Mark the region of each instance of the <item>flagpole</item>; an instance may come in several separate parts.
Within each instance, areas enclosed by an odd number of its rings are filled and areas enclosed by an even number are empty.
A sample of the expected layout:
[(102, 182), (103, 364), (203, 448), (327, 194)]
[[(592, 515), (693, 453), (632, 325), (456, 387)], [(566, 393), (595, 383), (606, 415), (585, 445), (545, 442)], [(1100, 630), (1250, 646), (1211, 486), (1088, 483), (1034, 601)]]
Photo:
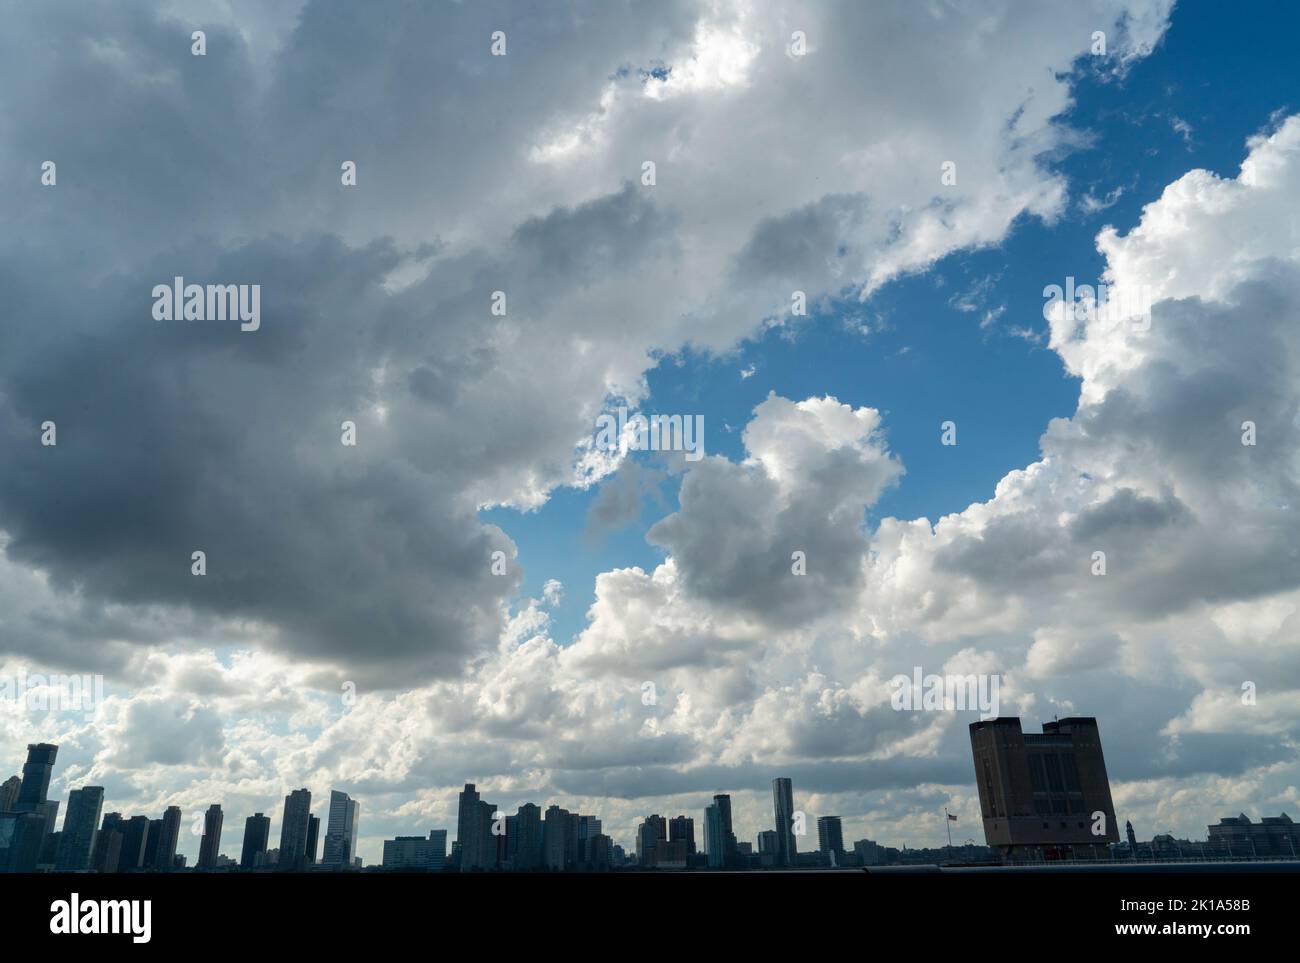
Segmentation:
[(945, 824), (947, 831), (949, 851), (952, 848), (950, 824), (952, 820), (945, 806)]

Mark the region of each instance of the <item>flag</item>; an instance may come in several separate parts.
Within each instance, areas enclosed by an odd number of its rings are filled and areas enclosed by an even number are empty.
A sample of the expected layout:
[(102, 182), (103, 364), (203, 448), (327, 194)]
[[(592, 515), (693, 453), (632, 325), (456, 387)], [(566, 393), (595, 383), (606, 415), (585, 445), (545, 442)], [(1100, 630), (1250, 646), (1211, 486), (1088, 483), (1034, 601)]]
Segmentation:
[(946, 813), (947, 817), (948, 820), (953, 821), (957, 821), (957, 817), (956, 816), (949, 813)]

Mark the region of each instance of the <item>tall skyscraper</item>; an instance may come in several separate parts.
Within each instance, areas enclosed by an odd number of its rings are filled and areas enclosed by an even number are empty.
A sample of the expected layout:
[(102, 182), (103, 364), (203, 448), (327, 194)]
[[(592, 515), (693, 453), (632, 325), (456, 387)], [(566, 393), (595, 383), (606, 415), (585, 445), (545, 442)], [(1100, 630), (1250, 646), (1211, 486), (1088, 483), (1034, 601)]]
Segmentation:
[(587, 843), (586, 861), (588, 869), (592, 871), (604, 871), (611, 865), (612, 855), (611, 847), (612, 841), (608, 835), (601, 833), (590, 838)]
[(656, 865), (656, 855), (658, 843), (668, 837), (667, 823), (663, 817), (657, 814), (651, 814), (639, 826), (637, 832), (637, 852), (638, 862), (641, 866), (652, 867)]
[(311, 794), (308, 789), (302, 788), (293, 791), (285, 797), (278, 857), (278, 868), (285, 871), (302, 871), (309, 861), (307, 857)]
[[(457, 837), (455, 850), (458, 856), (460, 870), (465, 871), (474, 868), (478, 855), (478, 842), (470, 839), (477, 833), (478, 805), (481, 797), (473, 783), (466, 783), (458, 797)], [(467, 850), (470, 856), (467, 861)]]
[(28, 744), (28, 755), (22, 771), (22, 780), (14, 810), (21, 812), (44, 811), (40, 808), (47, 800), (48, 788), (58, 749), (57, 745), (45, 744)]
[(461, 872), (493, 868), (496, 864), (498, 853), (498, 838), (492, 834), (494, 807), (481, 799), (474, 785), (467, 783), (459, 796), (457, 838)]
[(694, 822), (693, 818), (684, 815), (680, 815), (669, 820), (669, 840), (675, 843), (683, 840), (688, 856), (693, 856), (697, 853), (696, 844)]
[(154, 872), (158, 869), (158, 851), (162, 833), (162, 819), (149, 820), (142, 862), (143, 867)]
[[(13, 813), (35, 813), (41, 816), (43, 821), (39, 826), (39, 844), (37, 848), (37, 862), (46, 850), (48, 837), (55, 831), (59, 803), (48, 799), (48, 788), (58, 749), (55, 745), (41, 743), (27, 745), (28, 755), (22, 771), (22, 778), (13, 808)], [(24, 823), (24, 846), (30, 846), (30, 834), (38, 828), (38, 824), (28, 819)]]
[(54, 870), (57, 852), (61, 835), (61, 831), (52, 831), (44, 834), (37, 870), (41, 872)]
[(577, 842), (575, 858), (575, 862), (585, 868), (592, 863), (593, 841), (603, 836), (601, 821), (598, 817), (590, 815), (577, 815)]
[(89, 870), (104, 797), (104, 787), (89, 786), (71, 791), (56, 858), (55, 869), (62, 872), (80, 872)]
[(706, 807), (704, 818), (704, 830), (707, 865), (711, 868), (724, 868), (726, 864), (726, 855), (725, 836), (721, 811), (716, 802)]
[(474, 810), (481, 797), (473, 783), (466, 783), (458, 796), (457, 842), (462, 853), (474, 818)]
[(270, 823), (270, 818), (260, 812), (246, 818), (244, 836), (241, 851), (240, 868), (251, 869), (256, 865), (258, 855), (265, 853), (269, 839)]
[(117, 812), (103, 814), (103, 819), (97, 835), (93, 857), (93, 866), (97, 873), (117, 873), (119, 869), (125, 824), (121, 814)]
[(515, 819), (515, 836), (512, 844), (513, 856), (513, 868), (517, 871), (533, 871), (541, 868), (543, 864), (543, 843), (542, 816), (540, 808), (532, 803), (525, 803), (519, 807)]
[(44, 825), (43, 832), (47, 837), (55, 831), (60, 804), (58, 801), (48, 799), (38, 805), (35, 811), (44, 817)]
[(204, 832), (200, 845), (200, 851), (197, 868), (201, 870), (210, 870), (216, 867), (219, 853), (223, 819), (222, 807), (218, 804), (212, 804), (205, 813), (204, 824)]
[(315, 864), (317, 860), (317, 856), (320, 822), (319, 817), (312, 815), (308, 816), (305, 861), (308, 866)]
[(569, 811), (569, 824), (566, 836), (565, 869), (577, 869), (583, 860), (583, 844), (582, 829), (584, 817), (580, 813)]
[(506, 868), (513, 869), (517, 866), (518, 848), (519, 819), (517, 814), (507, 816), (505, 820), (506, 834), (506, 846), (503, 864)]
[(359, 804), (345, 793), (338, 791), (332, 791), (321, 865), (347, 868), (352, 866), (356, 847)]
[(845, 857), (841, 818), (837, 816), (826, 816), (818, 818), (817, 822), (819, 849), (823, 863), (827, 865), (842, 866), (845, 862)]
[(429, 857), (428, 870), (435, 872), (442, 872), (447, 862), (447, 830), (431, 830), (429, 834)]
[(977, 785), (987, 843), (1011, 859), (1109, 858), (1108, 844), (1120, 839), (1095, 717), (1073, 717), (1045, 723), (1041, 734), (1023, 734), (1019, 718), (1007, 717), (970, 724), (970, 734)]
[(133, 872), (144, 867), (144, 858), (149, 826), (148, 816), (138, 815), (126, 820), (122, 830), (123, 836), (118, 868), (118, 872)]
[(572, 825), (570, 812), (556, 805), (551, 805), (546, 811), (543, 823), (543, 861), (545, 868), (555, 871), (564, 871), (571, 847), (569, 841)]
[(775, 860), (776, 865), (784, 867), (792, 866), (797, 863), (797, 843), (793, 826), (794, 814), (792, 783), (789, 778), (779, 777), (773, 780), (774, 828), (777, 834), (777, 848)]
[(722, 830), (722, 844), (724, 848), (724, 859), (726, 867), (734, 867), (737, 863), (737, 843), (733, 828), (732, 815), (732, 802), (729, 794), (718, 794), (714, 797), (714, 805), (718, 807)]
[(182, 817), (181, 809), (177, 806), (168, 806), (163, 815), (160, 840), (159, 841), (155, 868), (159, 871), (170, 871), (175, 868), (176, 854)]

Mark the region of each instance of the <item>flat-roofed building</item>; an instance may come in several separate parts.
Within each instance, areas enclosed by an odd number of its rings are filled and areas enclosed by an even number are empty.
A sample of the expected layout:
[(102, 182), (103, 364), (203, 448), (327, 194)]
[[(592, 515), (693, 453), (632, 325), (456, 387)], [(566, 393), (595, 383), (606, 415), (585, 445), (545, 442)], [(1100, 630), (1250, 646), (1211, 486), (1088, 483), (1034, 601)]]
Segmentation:
[(1243, 813), (1236, 817), (1224, 817), (1219, 823), (1208, 826), (1208, 838), (1206, 846), (1217, 855), (1233, 858), (1260, 858), (1271, 857), (1296, 858), (1300, 851), (1300, 824), (1295, 823), (1285, 812), (1276, 817), (1264, 817), (1258, 822), (1253, 822)]
[(443, 869), (446, 859), (446, 830), (432, 830), (428, 837), (416, 836), (400, 836), (383, 842), (382, 869), (393, 871), (436, 872)]
[(1073, 717), (1044, 723), (1042, 734), (1023, 733), (1019, 718), (1003, 718), (971, 723), (970, 732), (976, 778), (987, 844), (1012, 860), (1106, 859), (1109, 855), (1108, 845), (1120, 839), (1095, 717)]

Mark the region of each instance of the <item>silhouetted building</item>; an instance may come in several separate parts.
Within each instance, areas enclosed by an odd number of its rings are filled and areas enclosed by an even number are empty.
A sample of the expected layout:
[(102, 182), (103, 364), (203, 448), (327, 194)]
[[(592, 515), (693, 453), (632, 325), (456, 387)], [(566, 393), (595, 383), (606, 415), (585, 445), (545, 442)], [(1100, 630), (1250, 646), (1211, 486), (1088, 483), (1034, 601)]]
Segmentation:
[(655, 846), (652, 863), (656, 868), (667, 869), (685, 869), (689, 864), (689, 854), (684, 840), (671, 841), (667, 839), (659, 839)]
[(19, 776), (15, 775), (10, 777), (0, 784), (0, 813), (13, 812), (16, 804), (21, 786), (21, 780)]
[(517, 813), (505, 817), (505, 854), (502, 860), (503, 865), (510, 869), (514, 869), (517, 863), (518, 847), (519, 818)]
[(345, 868), (351, 867), (355, 854), (358, 828), (359, 803), (345, 793), (338, 791), (331, 791), (327, 828), (321, 862), (324, 867)]
[(259, 857), (265, 853), (269, 841), (270, 821), (269, 817), (260, 812), (246, 818), (244, 835), (241, 850), (240, 867), (251, 870), (259, 865)]
[(176, 866), (176, 854), (182, 817), (182, 812), (179, 807), (173, 805), (166, 808), (161, 821), (161, 831), (158, 846), (155, 867), (158, 871), (171, 871)]
[(707, 865), (712, 868), (727, 868), (737, 866), (737, 850), (736, 841), (732, 827), (731, 800), (729, 794), (718, 794), (713, 797), (713, 803), (705, 810), (705, 841), (707, 857)]
[(673, 842), (684, 841), (688, 857), (692, 857), (697, 853), (694, 823), (693, 818), (684, 815), (680, 815), (669, 820), (669, 840)]
[(711, 868), (725, 868), (725, 846), (723, 842), (724, 834), (721, 812), (716, 804), (711, 804), (705, 809), (704, 818), (704, 838), (707, 866)]
[(204, 833), (201, 840), (199, 858), (195, 868), (201, 870), (209, 870), (217, 868), (223, 819), (222, 807), (218, 804), (212, 804), (205, 813), (204, 822)]
[(445, 868), (447, 860), (447, 831), (443, 829), (429, 831), (428, 870), (432, 872), (440, 872)]
[(1168, 833), (1154, 835), (1148, 848), (1152, 859), (1181, 859), (1198, 856), (1203, 858), (1206, 853), (1206, 847), (1204, 843), (1195, 843), (1189, 840), (1177, 838)]
[[(54, 833), (60, 805), (59, 801), (47, 800), (38, 805), (36, 812), (44, 817), (44, 826), (43, 833), (48, 842), (48, 837)], [(45, 851), (43, 844), (43, 852)]]
[(309, 815), (307, 825), (307, 835), (305, 849), (305, 860), (307, 865), (316, 864), (320, 823), (319, 816)]
[(1108, 858), (1108, 844), (1120, 839), (1096, 720), (1090, 717), (1075, 717), (1044, 723), (1042, 734), (1023, 734), (1019, 718), (1012, 717), (971, 723), (970, 735), (986, 840), (1010, 859), (1039, 860)]
[(732, 814), (732, 801), (729, 794), (717, 794), (712, 798), (719, 810), (723, 834), (722, 839), (724, 847), (725, 862), (728, 867), (733, 867), (737, 865), (737, 840), (734, 832)]
[(494, 807), (481, 799), (473, 783), (467, 783), (459, 795), (457, 837), (460, 871), (469, 871), (495, 868), (498, 857), (498, 842), (492, 831)]
[(818, 817), (817, 824), (820, 857), (823, 864), (827, 865), (842, 866), (846, 864), (842, 830), (842, 822), (840, 817), (834, 816)]
[(531, 871), (539, 869), (543, 866), (543, 839), (542, 816), (540, 808), (532, 803), (525, 803), (518, 808), (511, 836), (510, 848), (513, 868), (518, 871)]
[(123, 838), (118, 867), (118, 872), (134, 872), (144, 867), (144, 858), (149, 826), (148, 816), (138, 815), (127, 820), (122, 828)]
[(565, 839), (566, 844), (565, 857), (565, 868), (570, 870), (579, 869), (585, 858), (586, 827), (594, 817), (584, 816), (576, 812), (569, 812), (568, 820), (569, 824)]
[(0, 872), (27, 873), (36, 871), (47, 834), (45, 815), (39, 812), (8, 812), (0, 815)]
[(1208, 827), (1207, 848), (1214, 851), (1216, 855), (1238, 858), (1255, 858), (1274, 857), (1295, 858), (1300, 851), (1300, 827), (1285, 812), (1276, 817), (1263, 817), (1258, 823), (1254, 823), (1243, 813), (1236, 817), (1227, 817)]
[(103, 815), (102, 823), (97, 834), (92, 860), (95, 871), (101, 873), (117, 873), (119, 869), (125, 824), (121, 814), (117, 812), (111, 812)]
[(794, 812), (791, 779), (779, 776), (773, 782), (774, 828), (777, 834), (777, 848), (775, 858), (777, 866), (794, 866), (797, 861), (797, 844), (793, 826)]
[(495, 849), (495, 865), (500, 866), (506, 865), (511, 855), (511, 827), (514, 817), (506, 815), (498, 810), (492, 814), (491, 830), (496, 844)]
[(638, 861), (641, 866), (652, 867), (656, 865), (657, 849), (660, 840), (668, 840), (667, 825), (663, 817), (657, 814), (651, 814), (637, 828), (637, 851)]
[(574, 862), (584, 869), (592, 862), (592, 844), (595, 839), (602, 836), (601, 829), (601, 821), (598, 817), (591, 815), (578, 815), (576, 820), (577, 830), (577, 849)]
[(54, 870), (56, 856), (62, 834), (61, 831), (45, 832), (37, 867), (37, 872), (45, 872)]
[(150, 870), (157, 870), (158, 851), (162, 833), (162, 819), (149, 820), (142, 862), (143, 868)]
[(88, 786), (70, 791), (69, 800), (55, 862), (55, 870), (65, 872), (81, 872), (90, 870), (96, 833), (100, 819), (104, 793), (103, 787)]
[(302, 871), (312, 859), (307, 858), (309, 853), (314, 859), (315, 839), (309, 840), (311, 793), (307, 788), (300, 788), (286, 795), (284, 803), (279, 851), (278, 868), (287, 871)]
[(14, 811), (23, 812), (41, 811), (40, 806), (47, 801), (49, 784), (58, 749), (54, 744), (28, 744), (28, 755), (22, 771), (22, 778)]
[(546, 811), (543, 823), (543, 864), (548, 870), (561, 871), (567, 868), (569, 856), (572, 848), (570, 841), (573, 825), (570, 812), (556, 805), (551, 805)]
[(868, 839), (863, 839), (854, 843), (854, 854), (859, 866), (869, 866), (880, 865), (887, 862), (886, 849), (875, 842)]
[(394, 839), (384, 841), (382, 865), (385, 870), (404, 871), (441, 871), (445, 865), (446, 855), (446, 830), (432, 830), (427, 838), (418, 836), (399, 836)]
[(609, 868), (613, 862), (612, 843), (610, 837), (602, 833), (598, 833), (590, 838), (587, 842), (586, 858), (588, 869), (596, 871), (602, 871)]
[(118, 871), (123, 834), (120, 830), (112, 830), (105, 832), (101, 830), (97, 835), (96, 846), (94, 857), (96, 872), (109, 873), (114, 873)]
[[(16, 814), (35, 813), (41, 817), (39, 837), (35, 844), (36, 852), (35, 862), (32, 867), (49, 864), (52, 868), (53, 858), (49, 851), (51, 833), (55, 832), (59, 803), (48, 799), (48, 788), (58, 749), (55, 745), (41, 743), (27, 745), (28, 754), (22, 770), (22, 778), (11, 811)], [(33, 845), (30, 834), (38, 824), (31, 820), (22, 821), (21, 834), (13, 836), (19, 829), (19, 821), (11, 820), (4, 823), (10, 836), (10, 847), (17, 858), (21, 858), (25, 866), (28, 861), (29, 849)]]

